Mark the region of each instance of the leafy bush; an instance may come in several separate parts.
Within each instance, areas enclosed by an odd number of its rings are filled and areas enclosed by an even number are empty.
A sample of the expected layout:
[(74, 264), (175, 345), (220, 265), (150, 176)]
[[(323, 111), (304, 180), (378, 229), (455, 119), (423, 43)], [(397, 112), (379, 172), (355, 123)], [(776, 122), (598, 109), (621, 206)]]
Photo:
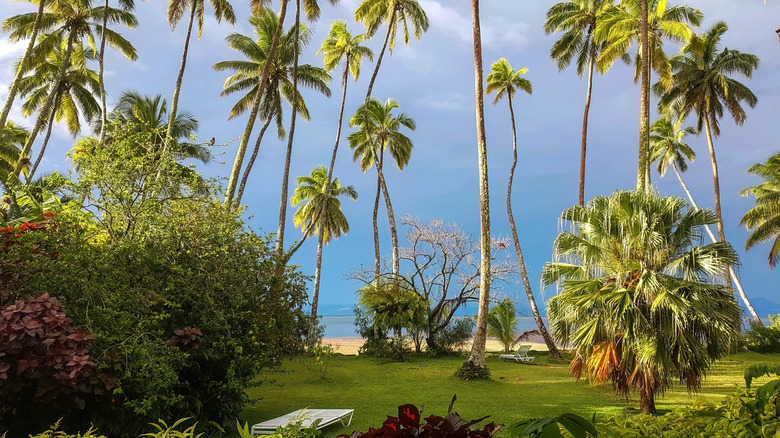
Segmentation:
[(355, 322), (356, 330), (365, 341), (359, 349), (359, 354), (371, 355), (377, 357), (382, 357), (390, 354), (390, 347), (388, 341), (388, 330), (374, 324), (373, 314), (360, 306), (356, 305), (352, 308), (355, 316)]
[(437, 333), (437, 343), (442, 349), (444, 353), (452, 352), (462, 348), (470, 340), (473, 335), (476, 322), (473, 318), (457, 318), (450, 321), (450, 323)]
[(484, 417), (471, 421), (465, 420), (452, 410), (456, 398), (454, 395), (445, 417), (432, 415), (424, 419), (426, 423), (421, 423), (421, 410), (411, 404), (402, 405), (398, 407), (398, 417), (389, 416), (380, 428), (369, 428), (368, 432), (363, 433), (355, 430), (351, 435), (342, 434), (337, 438), (455, 438), (491, 438), (502, 426), (491, 422), (479, 429), (479, 424), (488, 417)]
[(745, 335), (745, 342), (749, 350), (755, 351), (761, 353), (780, 353), (780, 314), (776, 315), (769, 315), (770, 325), (766, 327), (751, 321), (751, 328)]

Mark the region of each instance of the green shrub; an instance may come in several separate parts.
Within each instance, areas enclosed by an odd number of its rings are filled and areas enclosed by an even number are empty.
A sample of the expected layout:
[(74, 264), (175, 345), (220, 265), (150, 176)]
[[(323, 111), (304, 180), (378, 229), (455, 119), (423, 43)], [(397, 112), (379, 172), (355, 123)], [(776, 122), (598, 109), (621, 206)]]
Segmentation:
[(751, 328), (745, 335), (745, 342), (749, 350), (755, 351), (761, 353), (780, 353), (780, 314), (778, 315), (769, 315), (770, 325), (766, 327), (751, 321)]
[(437, 343), (441, 346), (443, 354), (455, 351), (461, 348), (470, 340), (473, 335), (476, 322), (473, 318), (453, 318), (450, 323), (437, 333)]

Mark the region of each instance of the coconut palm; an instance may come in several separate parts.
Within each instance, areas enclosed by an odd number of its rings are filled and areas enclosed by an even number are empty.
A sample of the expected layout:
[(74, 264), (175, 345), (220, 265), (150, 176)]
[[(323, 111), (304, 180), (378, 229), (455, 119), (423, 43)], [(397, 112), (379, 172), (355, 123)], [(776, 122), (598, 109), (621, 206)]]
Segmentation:
[[(167, 20), (172, 30), (174, 29), (184, 15), (185, 11), (189, 8), (189, 14), (188, 27), (186, 32), (181, 64), (178, 74), (175, 86), (171, 104), (169, 124), (167, 131), (169, 137), (173, 138), (173, 121), (176, 120), (176, 116), (178, 109), (178, 101), (189, 49), (189, 44), (193, 25), (196, 19), (198, 24), (197, 33), (197, 39), (199, 40), (202, 34), (203, 28), (203, 19), (205, 8), (205, 0), (169, 0), (167, 8)], [(232, 25), (235, 24), (235, 16), (234, 11), (230, 3), (226, 0), (208, 0), (214, 11), (214, 16), (219, 24), (223, 19)]]
[(489, 312), (487, 321), (488, 331), (488, 336), (495, 338), (504, 346), (505, 352), (507, 355), (517, 342), (516, 329), (521, 319), (516, 316), (516, 312), (514, 304), (509, 298), (505, 298), (503, 301), (493, 307)]
[[(695, 160), (695, 153), (691, 147), (684, 142), (685, 137), (696, 132), (693, 127), (682, 127), (684, 120), (678, 117), (678, 108), (673, 108), (669, 111), (664, 112), (661, 116), (651, 127), (650, 143), (651, 147), (651, 162), (658, 162), (657, 169), (661, 177), (665, 176), (670, 164), (674, 171), (693, 208), (699, 208), (693, 196), (681, 175), (687, 168), (686, 159), (691, 161)], [(733, 267), (728, 268), (730, 277), (740, 296), (747, 296)], [(762, 325), (760, 318), (748, 301), (747, 306), (755, 322)], [(717, 242), (717, 238), (708, 225), (703, 228), (713, 242)]]
[[(358, 195), (353, 186), (342, 187), (338, 178), (334, 178), (328, 186), (327, 183), (328, 175), (325, 166), (318, 166), (307, 176), (301, 176), (297, 178), (298, 186), (295, 190), (291, 201), (293, 206), (303, 203), (296, 211), (294, 215), (294, 222), (296, 227), (300, 227), (303, 232), (308, 234), (312, 232), (320, 237), (318, 242), (315, 275), (312, 296), (311, 317), (314, 321), (317, 315), (323, 245), (349, 232), (349, 224), (341, 209), (340, 197), (345, 196), (356, 200)], [(325, 216), (321, 215), (322, 207), (326, 202), (328, 206)]]
[(372, 91), (385, 51), (389, 50), (391, 55), (395, 45), (398, 27), (402, 26), (404, 44), (408, 46), (410, 42), (409, 28), (411, 27), (414, 37), (419, 41), (423, 32), (429, 29), (429, 20), (427, 15), (417, 0), (363, 0), (354, 13), (355, 21), (363, 23), (366, 29), (367, 38), (372, 38), (383, 24), (387, 24), (387, 32), (368, 86), (365, 102), (368, 102), (371, 97)]
[(634, 57), (635, 65), (634, 81), (641, 80), (640, 95), (640, 141), (637, 180), (638, 187), (650, 189), (649, 121), (650, 73), (653, 69), (659, 76), (659, 83), (667, 89), (672, 83), (672, 73), (670, 61), (663, 48), (664, 39), (680, 43), (688, 41), (693, 35), (692, 25), (698, 27), (703, 17), (702, 12), (689, 6), (669, 6), (665, 0), (621, 0), (620, 7), (609, 8), (604, 14), (601, 24), (596, 30), (597, 38), (608, 42), (598, 59), (597, 65), (600, 70), (608, 68), (617, 60), (627, 55), (633, 43), (637, 42), (637, 50)]
[(496, 94), (492, 104), (496, 105), (505, 95), (507, 98), (512, 129), (513, 160), (510, 170), (507, 188), (507, 195), (506, 199), (508, 216), (522, 281), (530, 307), (536, 323), (545, 340), (549, 350), (553, 356), (560, 356), (554, 343), (546, 329), (536, 304), (533, 292), (531, 288), (513, 214), (512, 203), (512, 190), (514, 175), (517, 163), (517, 136), (513, 105), (514, 93), (519, 89), (531, 95), (532, 85), (530, 81), (521, 76), (527, 72), (527, 67), (515, 71), (504, 57), (491, 65), (491, 72), (487, 77), (486, 94)]
[[(379, 99), (373, 98), (366, 104), (360, 106), (350, 121), (350, 125), (359, 129), (348, 136), (349, 145), (353, 152), (353, 161), (360, 159), (360, 168), (364, 173), (373, 166), (377, 172), (377, 191), (375, 199), (373, 219), (374, 232), (375, 252), (378, 253), (378, 204), (381, 190), (386, 205), (391, 236), (392, 252), (392, 266), (394, 278), (399, 275), (399, 252), (396, 223), (391, 201), (385, 180), (383, 167), (386, 150), (400, 171), (408, 164), (413, 147), (413, 141), (400, 131), (405, 128), (413, 131), (416, 127), (415, 120), (404, 113), (394, 114), (393, 110), (401, 107), (395, 99), (387, 99), (383, 105)], [(379, 261), (375, 260), (375, 274), (379, 276)]]
[(271, 64), (265, 93), (259, 106), (258, 115), (264, 124), (257, 139), (253, 153), (248, 162), (238, 189), (235, 200), (240, 203), (250, 173), (259, 151), (262, 139), (271, 122), (275, 121), (278, 137), (285, 138), (285, 132), (283, 124), (282, 98), (292, 105), (295, 101), (301, 116), (305, 120), (310, 120), (310, 115), (302, 96), (292, 86), (293, 70), (297, 70), (297, 79), (304, 85), (330, 97), (330, 91), (327, 85), (331, 78), (324, 69), (307, 64), (293, 68), (295, 54), (293, 50), (297, 33), (300, 46), (306, 46), (312, 32), (303, 24), (301, 32), (291, 28), (280, 37), (279, 45), (272, 62), (267, 62), (270, 44), (278, 23), (278, 18), (273, 11), (267, 11), (262, 15), (252, 15), (249, 21), (255, 33), (256, 39), (237, 33), (229, 35), (226, 39), (228, 46), (240, 52), (247, 60), (225, 61), (214, 64), (215, 71), (232, 70), (237, 72), (225, 80), (222, 96), (238, 92), (245, 93), (231, 109), (229, 120), (244, 113), (258, 97), (259, 82), (266, 64)]
[(748, 211), (740, 221), (740, 225), (744, 225), (751, 233), (746, 242), (745, 246), (746, 250), (752, 249), (757, 245), (768, 241), (772, 242), (768, 256), (769, 269), (773, 269), (780, 259), (780, 220), (780, 152), (770, 157), (766, 162), (753, 165), (747, 172), (758, 176), (763, 180), (760, 184), (745, 189), (741, 192), (744, 197), (752, 194), (755, 198), (755, 206)]
[(462, 377), (466, 378), (477, 377), (486, 377), (487, 373), (485, 362), (485, 354), (487, 338), (487, 315), (490, 296), (491, 272), (491, 249), (489, 195), (486, 136), (484, 122), (483, 74), (480, 19), (479, 12), (479, 0), (471, 0), (472, 12), (475, 76), (475, 102), (479, 179), (480, 207), (480, 289), (476, 330), (471, 351), (467, 360), (462, 366), (458, 373)]
[(637, 190), (592, 199), (585, 207), (576, 206), (563, 211), (561, 218), (571, 223), (572, 231), (561, 233), (554, 242), (553, 259), (543, 269), (542, 278), (546, 287), (557, 283), (559, 293), (548, 302), (551, 328), (556, 339), (578, 349), (570, 368), (578, 379), (585, 370), (591, 379), (600, 382), (611, 379), (616, 391), (625, 395), (634, 390), (639, 393), (641, 413), (655, 413), (655, 396), (670, 387), (675, 380), (685, 382), (690, 391), (698, 390), (711, 362), (728, 354), (740, 332), (740, 312), (728, 288), (722, 285), (722, 276), (726, 268), (738, 263), (738, 256), (730, 244), (721, 241), (700, 247), (701, 227), (718, 221), (713, 211), (690, 208), (681, 198), (659, 196), (652, 192)]
[(64, 121), (69, 131), (74, 138), (81, 132), (82, 118), (87, 122), (91, 122), (99, 116), (101, 110), (97, 98), (100, 89), (97, 73), (86, 66), (86, 61), (94, 59), (92, 51), (86, 50), (79, 44), (74, 44), (70, 60), (70, 65), (66, 67), (64, 77), (59, 76), (62, 69), (67, 42), (63, 40), (60, 46), (54, 48), (46, 59), (35, 65), (34, 70), (20, 80), (19, 89), (26, 99), (21, 108), (24, 115), (29, 116), (39, 111), (52, 94), (54, 102), (46, 121), (47, 130), (36, 161), (26, 174), (27, 182), (31, 181), (46, 150), (55, 123)]
[[(557, 63), (559, 70), (566, 69), (575, 59), (578, 76), (582, 77), (586, 69), (588, 75), (581, 141), (579, 192), (579, 204), (584, 206), (585, 171), (588, 123), (593, 79), (593, 74), (595, 63), (605, 44), (596, 40), (596, 28), (600, 23), (605, 10), (614, 5), (614, 0), (572, 0), (555, 4), (547, 12), (547, 18), (544, 24), (545, 33), (563, 32), (561, 38), (553, 44), (550, 55)], [(606, 68), (598, 72), (606, 74)]]
[(29, 129), (19, 125), (12, 121), (8, 121), (5, 126), (2, 137), (0, 137), (0, 184), (7, 187), (6, 183), (9, 177), (13, 172), (20, 158), (20, 154), (23, 147), (26, 142), (29, 135)]
[[(95, 41), (94, 31), (99, 28), (105, 13), (104, 8), (93, 8), (90, 0), (54, 1), (41, 17), (40, 32), (50, 32), (39, 39), (30, 56), (22, 68), (31, 68), (46, 58), (57, 47), (61, 45), (62, 41), (67, 41), (60, 70), (55, 85), (51, 89), (59, 89), (61, 82), (65, 80), (65, 74), (71, 63), (71, 57), (75, 45)], [(11, 31), (10, 39), (17, 40), (30, 36), (35, 30), (36, 14), (30, 13), (13, 17), (4, 23), (4, 28)], [(41, 107), (35, 124), (22, 152), (24, 156), (28, 156), (39, 130), (49, 116), (57, 94), (51, 92)], [(107, 43), (131, 60), (138, 58), (135, 49), (124, 37), (107, 28), (105, 34)], [(120, 23), (133, 28), (137, 23), (135, 17), (128, 12), (116, 9), (110, 9), (108, 24)], [(14, 173), (19, 176), (21, 161)]]

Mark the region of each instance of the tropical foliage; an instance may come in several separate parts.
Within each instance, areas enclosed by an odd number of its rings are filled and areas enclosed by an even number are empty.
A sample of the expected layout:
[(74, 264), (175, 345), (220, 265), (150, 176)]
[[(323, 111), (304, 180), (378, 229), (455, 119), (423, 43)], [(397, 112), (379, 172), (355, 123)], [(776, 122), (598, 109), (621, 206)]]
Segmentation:
[(492, 307), (489, 313), (487, 322), (488, 330), (488, 336), (495, 338), (503, 345), (505, 353), (509, 353), (516, 343), (517, 339), (516, 331), (519, 320), (516, 313), (514, 302), (510, 298), (505, 298), (504, 300)]
[(742, 191), (743, 196), (753, 195), (755, 199), (755, 206), (748, 211), (740, 221), (740, 225), (744, 225), (751, 233), (745, 244), (745, 249), (751, 249), (760, 244), (766, 242), (772, 242), (768, 256), (768, 264), (771, 270), (780, 260), (780, 154), (775, 154), (768, 159), (766, 163), (756, 164), (749, 169), (749, 173), (757, 175), (763, 180), (760, 184), (747, 188)]

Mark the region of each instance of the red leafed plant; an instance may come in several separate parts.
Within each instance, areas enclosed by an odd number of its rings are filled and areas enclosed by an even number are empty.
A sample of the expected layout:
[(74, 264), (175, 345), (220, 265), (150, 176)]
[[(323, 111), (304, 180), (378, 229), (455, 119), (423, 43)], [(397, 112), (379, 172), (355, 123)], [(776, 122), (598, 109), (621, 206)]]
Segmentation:
[(464, 419), (451, 410), (457, 397), (453, 396), (446, 417), (432, 415), (424, 419), (426, 423), (421, 423), (421, 410), (411, 404), (402, 405), (398, 407), (398, 417), (389, 416), (380, 428), (371, 428), (365, 433), (356, 431), (349, 435), (341, 435), (337, 438), (491, 438), (502, 426), (491, 422), (480, 428), (479, 424), (489, 416), (470, 421)]
[(168, 340), (167, 345), (173, 347), (179, 348), (179, 350), (185, 353), (188, 353), (200, 347), (200, 337), (204, 335), (200, 329), (192, 327), (185, 327), (182, 329), (178, 329), (174, 330), (174, 335)]

